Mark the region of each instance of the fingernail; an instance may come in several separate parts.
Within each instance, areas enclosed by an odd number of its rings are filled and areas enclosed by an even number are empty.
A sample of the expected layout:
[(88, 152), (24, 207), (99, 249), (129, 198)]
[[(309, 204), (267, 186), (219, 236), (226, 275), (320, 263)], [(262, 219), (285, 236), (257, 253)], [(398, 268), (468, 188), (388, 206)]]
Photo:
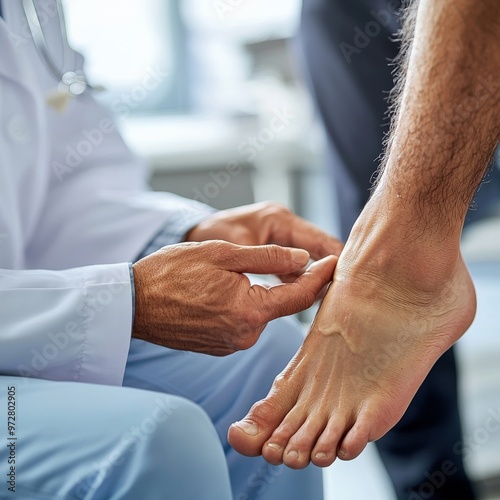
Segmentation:
[(239, 421), (232, 424), (240, 429), (246, 434), (250, 436), (256, 436), (258, 433), (258, 427), (253, 422), (244, 420), (243, 421)]
[(283, 450), (281, 449), (283, 448), (279, 445), (275, 443), (269, 443), (266, 445), (274, 450), (279, 451)]
[(291, 249), (291, 254), (293, 262), (299, 265), (306, 265), (309, 259), (309, 254), (306, 250), (300, 249)]
[(318, 267), (322, 264), (323, 260), (318, 260), (320, 261), (315, 261), (310, 264), (307, 268), (307, 272), (308, 271), (314, 270), (317, 266)]
[(313, 262), (308, 266), (307, 270), (310, 271), (314, 270), (318, 267), (322, 266), (328, 260), (332, 260), (332, 256), (328, 256)]

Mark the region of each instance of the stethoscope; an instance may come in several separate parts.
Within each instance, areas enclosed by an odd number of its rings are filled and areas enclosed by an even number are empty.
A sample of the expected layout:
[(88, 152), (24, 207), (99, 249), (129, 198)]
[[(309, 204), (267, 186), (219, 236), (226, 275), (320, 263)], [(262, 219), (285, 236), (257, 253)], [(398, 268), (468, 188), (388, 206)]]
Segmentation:
[[(57, 90), (47, 97), (47, 102), (53, 107), (58, 110), (64, 110), (71, 98), (80, 96), (90, 90), (104, 90), (103, 87), (91, 85), (82, 71), (76, 70), (64, 71), (58, 67), (51, 54), (45, 37), (35, 5), (34, 0), (22, 0), (23, 7), (31, 34), (37, 51), (47, 69), (55, 78), (58, 82)], [(60, 0), (56, 0), (57, 12), (59, 19), (61, 32), (64, 40), (66, 38), (66, 26), (63, 11)]]

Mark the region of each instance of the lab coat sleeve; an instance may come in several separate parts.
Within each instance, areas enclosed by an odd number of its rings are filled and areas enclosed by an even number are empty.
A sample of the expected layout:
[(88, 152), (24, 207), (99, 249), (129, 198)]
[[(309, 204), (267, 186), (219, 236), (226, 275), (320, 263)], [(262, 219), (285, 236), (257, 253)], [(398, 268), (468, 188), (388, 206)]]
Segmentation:
[(130, 342), (132, 319), (132, 295), (129, 263), (86, 267), (61, 271), (34, 270), (30, 271), (0, 270), (0, 374), (32, 377), (52, 380), (84, 382), (111, 385), (122, 385)]

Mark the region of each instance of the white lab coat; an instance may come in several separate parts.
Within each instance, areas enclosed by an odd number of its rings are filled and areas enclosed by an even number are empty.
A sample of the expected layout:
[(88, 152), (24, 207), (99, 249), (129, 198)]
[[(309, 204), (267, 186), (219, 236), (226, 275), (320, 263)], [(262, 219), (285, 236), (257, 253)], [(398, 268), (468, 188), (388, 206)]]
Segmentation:
[[(205, 206), (173, 195), (147, 192), (142, 162), (127, 149), (106, 111), (88, 93), (72, 101), (65, 113), (59, 114), (47, 105), (46, 96), (58, 85), (41, 60), (30, 36), (21, 1), (3, 1), (4, 20), (0, 18), (0, 375), (28, 375), (41, 378), (121, 385), (129, 347), (132, 322), (132, 296), (128, 262), (135, 258), (159, 229), (167, 224), (173, 241), (179, 241), (185, 232), (209, 212)], [(37, 0), (38, 11), (48, 14), (43, 17), (43, 29), (52, 55), (65, 70), (83, 67), (82, 57), (71, 50), (62, 38), (53, 0)]]

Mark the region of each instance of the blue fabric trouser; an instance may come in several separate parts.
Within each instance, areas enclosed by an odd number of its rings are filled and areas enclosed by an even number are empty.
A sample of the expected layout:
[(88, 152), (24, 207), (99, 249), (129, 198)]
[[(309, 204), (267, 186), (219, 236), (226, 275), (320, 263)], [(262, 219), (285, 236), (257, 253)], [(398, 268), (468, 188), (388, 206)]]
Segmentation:
[[(0, 376), (0, 418), (5, 419), (7, 387), (16, 386), (17, 413), (16, 488), (17, 499), (107, 499), (142, 499), (265, 500), (300, 499), (321, 500), (323, 496), (321, 470), (314, 467), (299, 471), (269, 465), (261, 458), (242, 457), (228, 446), (226, 435), (229, 424), (243, 417), (253, 403), (266, 395), (274, 378), (285, 366), (303, 340), (302, 329), (295, 320), (288, 318), (271, 322), (254, 348), (222, 358), (166, 349), (140, 341), (132, 340), (123, 388)], [(2, 422), (0, 429), (0, 476), (6, 479), (8, 451)], [(6, 481), (0, 481), (0, 499), (10, 498)]]

